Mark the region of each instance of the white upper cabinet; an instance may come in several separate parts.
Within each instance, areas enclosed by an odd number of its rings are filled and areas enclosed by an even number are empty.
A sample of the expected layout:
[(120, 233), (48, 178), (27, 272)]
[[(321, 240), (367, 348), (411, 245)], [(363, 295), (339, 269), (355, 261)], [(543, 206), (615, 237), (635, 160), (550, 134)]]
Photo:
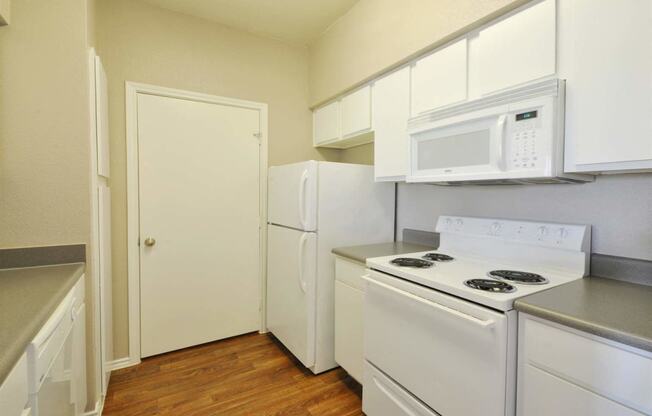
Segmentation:
[(597, 1), (593, 0), (559, 0), (559, 67), (560, 77), (567, 79), (566, 107), (566, 130), (565, 169), (569, 172), (591, 171), (595, 172), (652, 169), (652, 2), (643, 0)]
[(342, 137), (349, 137), (370, 131), (372, 127), (371, 120), (371, 86), (365, 86), (345, 96), (341, 100), (341, 133)]
[(376, 181), (403, 181), (407, 172), (408, 156), (408, 142), (407, 125), (410, 114), (410, 67), (405, 67), (382, 78), (374, 84), (373, 104), (374, 132), (375, 138), (374, 153), (375, 175)]
[(431, 54), (416, 61), (412, 70), (412, 113), (413, 117), (437, 108), (466, 100), (467, 96), (467, 39), (464, 38)]
[(340, 101), (336, 101), (315, 110), (313, 114), (313, 131), (314, 145), (318, 145), (339, 139), (340, 137)]
[(545, 0), (535, 2), (495, 23), (490, 25), (479, 31), (478, 39), (473, 42), (473, 47), (478, 49), (472, 52), (473, 59), (472, 63), (474, 75), (471, 79), (478, 84), (473, 87), (480, 95), (484, 95), (533, 80), (552, 75), (556, 73), (556, 0)]
[(371, 86), (367, 85), (344, 96), (333, 102), (315, 110), (313, 114), (313, 142), (315, 146), (344, 149), (372, 142), (374, 138), (372, 132)]

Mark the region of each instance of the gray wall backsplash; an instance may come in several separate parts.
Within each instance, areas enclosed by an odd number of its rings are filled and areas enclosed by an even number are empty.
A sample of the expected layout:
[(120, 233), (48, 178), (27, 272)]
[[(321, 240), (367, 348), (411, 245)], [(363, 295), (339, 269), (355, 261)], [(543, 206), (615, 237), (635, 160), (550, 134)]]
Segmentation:
[(418, 184), (400, 184), (398, 191), (398, 205), (397, 224), (399, 237), (404, 228), (434, 231), (437, 217), (441, 215), (454, 215), (584, 224), (592, 225), (592, 252), (624, 257), (652, 260), (652, 174), (599, 175), (594, 182), (585, 184), (477, 186), (450, 187)]

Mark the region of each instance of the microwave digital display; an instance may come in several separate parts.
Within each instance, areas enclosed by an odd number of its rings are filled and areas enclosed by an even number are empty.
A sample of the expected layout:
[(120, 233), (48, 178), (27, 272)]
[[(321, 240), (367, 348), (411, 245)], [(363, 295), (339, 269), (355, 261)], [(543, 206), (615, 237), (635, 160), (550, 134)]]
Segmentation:
[(538, 116), (538, 111), (534, 110), (534, 111), (525, 112), (525, 113), (516, 114), (516, 121), (526, 120), (530, 119), (535, 118)]

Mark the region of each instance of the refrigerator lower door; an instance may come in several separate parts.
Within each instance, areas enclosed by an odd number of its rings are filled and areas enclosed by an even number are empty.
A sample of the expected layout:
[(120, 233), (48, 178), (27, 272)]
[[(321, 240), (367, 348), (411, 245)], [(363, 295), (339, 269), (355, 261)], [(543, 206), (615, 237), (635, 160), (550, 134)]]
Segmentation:
[(268, 219), (270, 223), (306, 231), (317, 231), (317, 189), (318, 163), (314, 161), (309, 161), (287, 165), (271, 167), (269, 171), (268, 204)]
[(317, 252), (317, 233), (299, 231), (294, 229), (270, 225), (268, 232), (267, 314), (267, 328), (278, 339), (307, 367), (313, 366), (315, 361), (316, 260)]

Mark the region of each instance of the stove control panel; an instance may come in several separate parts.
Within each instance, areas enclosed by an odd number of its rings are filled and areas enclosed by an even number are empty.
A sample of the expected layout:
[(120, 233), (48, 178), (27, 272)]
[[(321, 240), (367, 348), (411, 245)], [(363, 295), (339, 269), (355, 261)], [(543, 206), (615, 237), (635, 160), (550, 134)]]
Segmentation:
[(437, 223), (436, 231), (443, 234), (457, 234), (471, 237), (473, 236), (496, 239), (540, 246), (571, 250), (578, 250), (587, 251), (590, 246), (590, 226), (584, 225), (549, 223), (484, 218), (466, 217), (440, 216)]

